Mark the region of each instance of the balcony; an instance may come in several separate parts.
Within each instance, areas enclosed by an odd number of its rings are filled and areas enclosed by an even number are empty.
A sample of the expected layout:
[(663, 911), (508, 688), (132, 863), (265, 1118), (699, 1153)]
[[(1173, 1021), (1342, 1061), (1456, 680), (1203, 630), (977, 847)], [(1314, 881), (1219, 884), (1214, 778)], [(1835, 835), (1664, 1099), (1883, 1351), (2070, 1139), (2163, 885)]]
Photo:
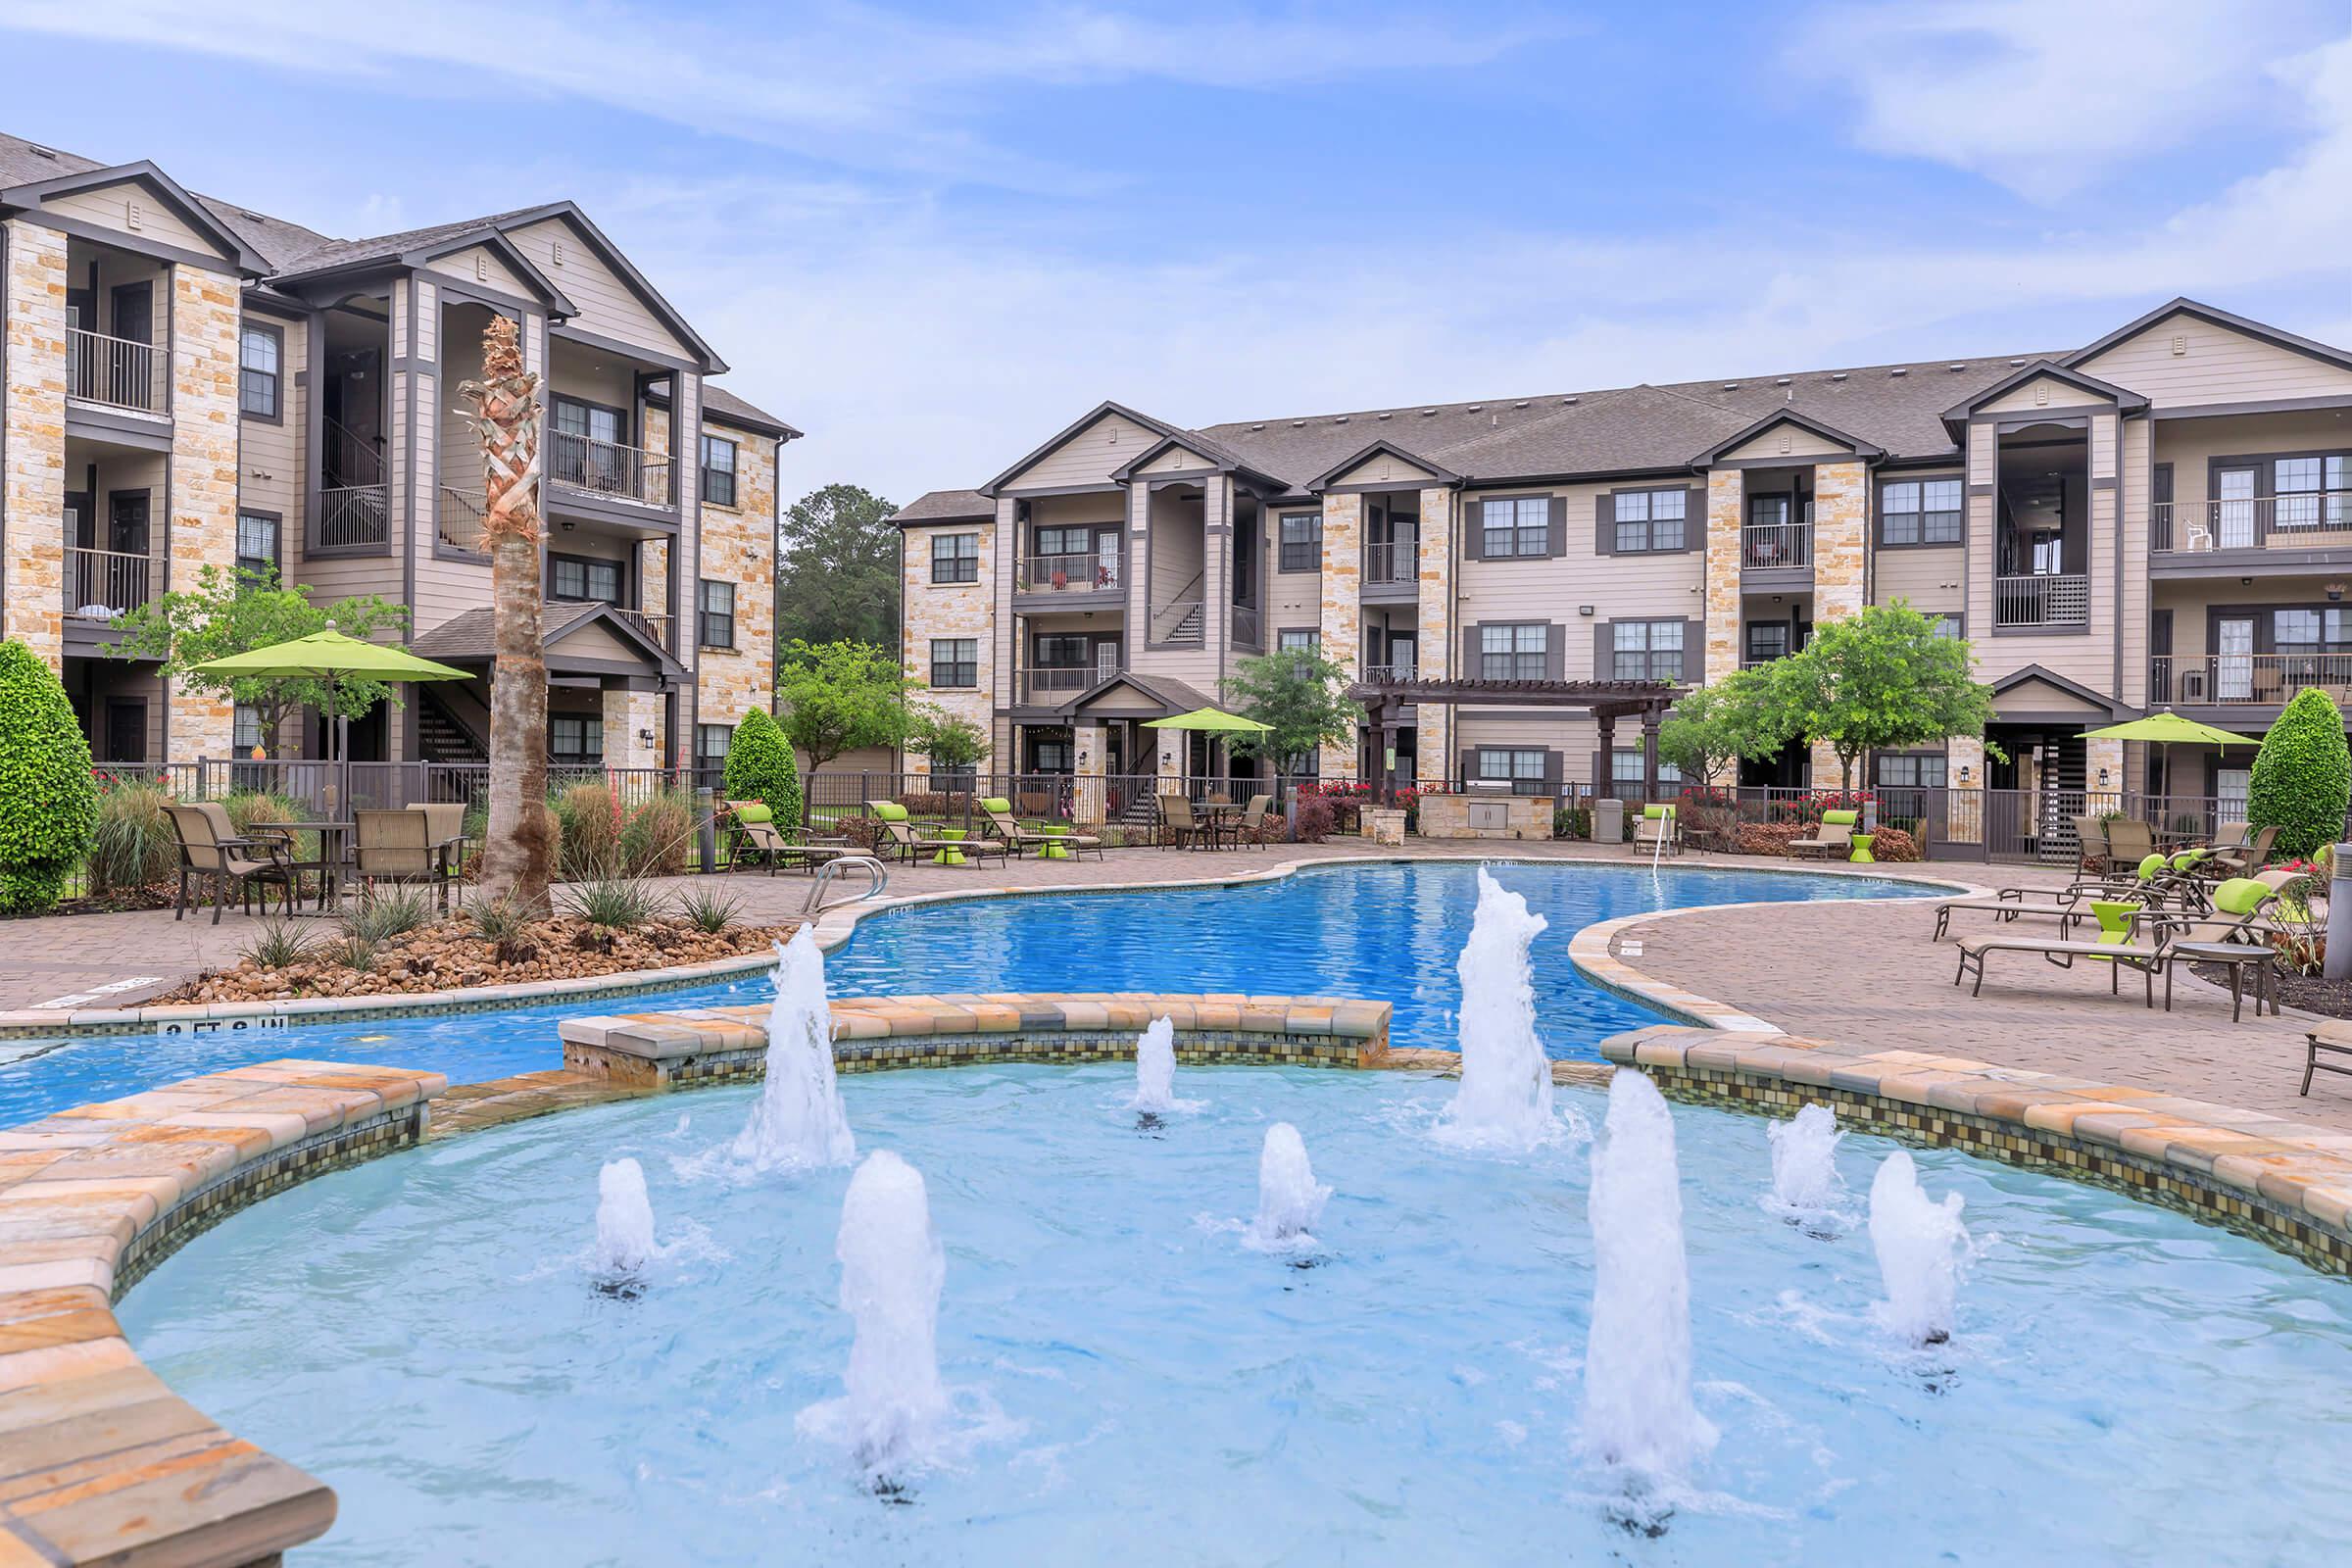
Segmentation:
[(2150, 509), (2150, 547), (2153, 552), (2188, 557), (2242, 551), (2352, 550), (2352, 490), (2331, 490), (2219, 501), (2160, 503)]
[(2190, 709), (2225, 707), (2276, 708), (2306, 687), (2320, 687), (2341, 705), (2352, 704), (2352, 653), (2226, 654), (2197, 656), (2155, 656), (2151, 661), (2149, 707)]
[(485, 496), (482, 490), (444, 485), (440, 491), (436, 514), (436, 530), (439, 548), (473, 555), (485, 554), (487, 549), (482, 536), (482, 525), (486, 510)]
[(1418, 541), (1416, 537), (1409, 535), (1400, 538), (1370, 541), (1364, 548), (1360, 592), (1366, 601), (1377, 603), (1413, 603), (1419, 594)]
[(67, 391), (70, 399), (112, 410), (140, 414), (161, 414), (165, 403), (160, 375), (160, 359), (153, 344), (70, 327), (67, 333)]
[(149, 602), (153, 564), (149, 555), (68, 546), (64, 554), (64, 614), (70, 619), (105, 625)]
[(1416, 662), (1373, 664), (1363, 666), (1359, 678), (1368, 683), (1396, 683), (1413, 681), (1419, 679)]
[(1743, 526), (1741, 532), (1741, 567), (1748, 571), (1810, 568), (1812, 526), (1809, 522), (1785, 522), (1781, 523), (1750, 523)]
[(1022, 595), (1067, 595), (1120, 594), (1123, 586), (1122, 563), (1119, 554), (1084, 553), (1026, 555), (1017, 559), (1015, 568), (1015, 589)]
[(673, 617), (666, 613), (615, 607), (620, 616), (632, 624), (645, 635), (665, 649), (671, 648), (670, 629)]
[(602, 499), (656, 508), (674, 507), (669, 455), (564, 431), (553, 431), (548, 435), (547, 475), (553, 485)]
[(1015, 672), (1013, 702), (1019, 706), (1054, 708), (1069, 702), (1116, 672), (1089, 664), (1069, 666), (1045, 666)]
[(313, 514), (307, 549), (314, 552), (379, 551), (389, 547), (388, 487), (379, 483), (332, 487), (319, 491)]
[(2089, 577), (2082, 574), (2060, 575), (1997, 576), (1994, 581), (1994, 623), (1996, 627), (2041, 628), (2086, 628), (2089, 620)]

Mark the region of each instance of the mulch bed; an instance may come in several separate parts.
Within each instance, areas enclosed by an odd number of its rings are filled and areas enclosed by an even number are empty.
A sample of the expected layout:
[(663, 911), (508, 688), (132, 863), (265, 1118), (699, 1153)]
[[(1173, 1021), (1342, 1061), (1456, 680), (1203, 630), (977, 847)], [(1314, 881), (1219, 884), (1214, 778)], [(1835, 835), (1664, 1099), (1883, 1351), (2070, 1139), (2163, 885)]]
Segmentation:
[(263, 968), (249, 957), (230, 968), (208, 971), (172, 993), (153, 999), (153, 1004), (263, 1001), (414, 993), (608, 975), (700, 963), (742, 955), (765, 953), (798, 930), (797, 923), (736, 927), (714, 935), (679, 921), (660, 921), (629, 932), (606, 932), (572, 916), (563, 915), (535, 924), (503, 955), (465, 919), (443, 919), (379, 943), (368, 970), (355, 969), (340, 959), (341, 937), (322, 932), (309, 955), (284, 968)]
[[(2315, 974), (2302, 974), (2289, 971), (2282, 966), (2278, 973), (2278, 995), (2282, 1004), (2319, 1015), (2352, 1019), (2352, 986)], [(2191, 962), (2190, 971), (2227, 992), (2230, 982), (2229, 967)]]

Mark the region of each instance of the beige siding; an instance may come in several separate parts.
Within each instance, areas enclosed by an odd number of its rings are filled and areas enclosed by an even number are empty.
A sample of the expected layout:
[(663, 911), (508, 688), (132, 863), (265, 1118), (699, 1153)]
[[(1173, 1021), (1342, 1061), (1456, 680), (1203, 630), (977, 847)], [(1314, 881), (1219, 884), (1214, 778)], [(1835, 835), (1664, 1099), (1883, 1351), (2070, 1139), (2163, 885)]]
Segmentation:
[(1216, 466), (1213, 461), (1188, 448), (1177, 445), (1151, 461), (1141, 471), (1152, 473), (1182, 472)]
[(642, 657), (635, 645), (625, 643), (603, 621), (593, 621), (577, 628), (563, 637), (550, 651), (560, 649), (563, 654), (575, 658), (620, 661), (635, 661)]
[(535, 298), (537, 292), (487, 246), (475, 246), (426, 263), (430, 270), (463, 282), (477, 283), (519, 298)]
[[(151, 190), (137, 181), (126, 181), (46, 199), (40, 204), (43, 211), (176, 247), (225, 259), (227, 254), (220, 244), (191, 225)], [(134, 226), (129, 212), (135, 204), (139, 219)]]
[(2212, 459), (2257, 456), (2262, 454), (2352, 449), (2352, 410), (2327, 410), (2211, 418), (2155, 420), (2154, 462), (2173, 464), (2175, 505), (2199, 504), (2211, 499), (2209, 477)]
[(1978, 407), (1974, 412), (1978, 416), (2013, 413), (2030, 413), (2038, 408), (2080, 406), (2087, 403), (2107, 401), (2058, 378), (2044, 375), (2035, 377), (1996, 399)]
[[(1702, 551), (1659, 555), (1598, 556), (1594, 549), (1596, 498), (1619, 485), (1553, 486), (1547, 493), (1565, 497), (1565, 548), (1561, 558), (1539, 561), (1461, 561), (1456, 643), (1483, 621), (1544, 621), (1563, 626), (1564, 677), (1571, 680), (1593, 678), (1594, 625), (1616, 619), (1704, 619)], [(1473, 492), (1464, 497), (1465, 529), (1476, 528), (1481, 497)], [(1475, 710), (1464, 709), (1460, 717), (1466, 736)], [(1686, 524), (1695, 538), (1704, 520), (1690, 517)], [(1579, 615), (1579, 605), (1594, 605), (1594, 616)], [(1695, 657), (1695, 643), (1685, 654)]]
[(2149, 513), (2153, 420), (2134, 418), (2121, 422), (2117, 492), (2124, 580), (2122, 599), (2118, 607), (2123, 681), (2119, 697), (2134, 706), (2145, 706), (2148, 683), (2148, 589), (2145, 565), (2150, 539)]
[(317, 378), (311, 370), (307, 321), (256, 316), (252, 318), (283, 330), (285, 342), (280, 390), (282, 421), (276, 423), (241, 415), (239, 507), (277, 513), (283, 519), (280, 530), (281, 572), (285, 581), (295, 581), (305, 533), (307, 495), (309, 409)]
[(1041, 488), (1079, 484), (1108, 484), (1112, 474), (1158, 439), (1156, 434), (1116, 414), (1106, 414), (1006, 480), (1006, 489)]
[(1793, 423), (1784, 422), (1767, 429), (1746, 443), (1722, 455), (1722, 462), (1786, 457), (1850, 457), (1850, 449), (1822, 437)]
[[(673, 357), (691, 357), (694, 351), (663, 324), (627, 282), (596, 254), (570, 220), (560, 217), (510, 231), (508, 237), (581, 312), (571, 324), (591, 333)], [(554, 260), (560, 244), (564, 261)]]
[(1332, 483), (1344, 485), (1376, 484), (1394, 484), (1416, 489), (1434, 477), (1425, 467), (1405, 462), (1391, 454), (1381, 453), (1337, 477)]
[(2085, 372), (2144, 394), (2156, 408), (2352, 394), (2352, 370), (2184, 314), (2175, 314), (2082, 365)]
[[(1883, 550), (1876, 555), (1874, 563), (1874, 603), (1888, 604), (1900, 599), (1908, 602), (1913, 609), (1928, 612), (1965, 612), (1965, 552), (1959, 548)], [(1970, 624), (1966, 629), (1972, 636), (1982, 629)]]

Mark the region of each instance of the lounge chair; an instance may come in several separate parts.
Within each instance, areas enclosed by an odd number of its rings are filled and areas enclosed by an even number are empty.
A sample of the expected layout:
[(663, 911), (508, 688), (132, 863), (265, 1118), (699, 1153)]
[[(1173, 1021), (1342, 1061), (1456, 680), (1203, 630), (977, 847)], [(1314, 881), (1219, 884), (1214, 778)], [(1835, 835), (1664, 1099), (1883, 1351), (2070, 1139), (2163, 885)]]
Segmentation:
[(2276, 825), (2264, 827), (2249, 840), (2240, 835), (2229, 848), (2217, 847), (2213, 858), (2216, 864), (2234, 876), (2251, 876), (2266, 862), (2278, 830)]
[(1678, 856), (1682, 853), (1683, 840), (1677, 808), (1672, 805), (1644, 805), (1641, 817), (1636, 820), (1631, 847), (1636, 856), (1645, 852), (1654, 856), (1662, 849)]
[(729, 868), (764, 860), (771, 877), (779, 867), (793, 861), (808, 868), (856, 852), (849, 844), (827, 845), (797, 842), (785, 835), (774, 821), (771, 808), (761, 801), (729, 801), (721, 803), (722, 835), (728, 850)]
[[(1977, 979), (1971, 995), (1981, 995), (1986, 956), (2004, 951), (2035, 954), (2062, 967), (2071, 967), (2077, 957), (2140, 968), (2145, 979), (2148, 1005), (2154, 1005), (2153, 979), (2176, 959), (2176, 949), (2230, 945), (2256, 946), (2268, 951), (2272, 926), (2265, 917), (2278, 900), (2277, 889), (2258, 879), (2230, 879), (2214, 890), (2214, 913), (2209, 916), (2153, 912), (2134, 905), (2102, 901), (2092, 906), (2101, 920), (2101, 938), (2090, 943), (2005, 936), (1961, 944), (1955, 986), (1973, 971)], [(2155, 939), (2152, 948), (2134, 947), (2133, 936), (2144, 928)]]
[(1102, 854), (1101, 837), (1069, 831), (1058, 833), (1034, 832), (1023, 829), (1013, 814), (1010, 801), (1001, 796), (981, 799), (978, 806), (994, 829), (996, 838), (1008, 845), (1014, 855), (1020, 854), (1025, 846), (1037, 846), (1041, 850), (1057, 844), (1080, 856), (1091, 851), (1100, 859)]
[(2201, 911), (2207, 907), (2204, 884), (2192, 876), (2174, 871), (2167, 857), (2150, 854), (2128, 878), (2106, 877), (2080, 879), (2061, 888), (2004, 887), (1988, 897), (1970, 897), (1941, 901), (1936, 906), (1936, 920), (1932, 940), (1940, 940), (1948, 933), (1951, 915), (1960, 912), (1988, 912), (2008, 923), (2022, 916), (2058, 917), (2064, 928), (2089, 919), (2089, 904), (2101, 900), (2130, 902), (2154, 910), (2176, 904), (2184, 911)]
[(2025, 936), (2000, 936), (1959, 943), (1955, 987), (1974, 972), (1973, 996), (1981, 995), (1988, 956), (1996, 951), (2034, 954), (2062, 968), (2071, 968), (2078, 959), (2111, 964), (2111, 995), (2120, 991), (2120, 970), (2127, 965), (2141, 970), (2146, 991), (2145, 1005), (2154, 1006), (2153, 978), (2164, 962), (2161, 948), (2135, 948), (2132, 940), (2145, 909), (2134, 902), (2099, 900), (2092, 904), (2092, 913), (2101, 926), (2098, 938), (2088, 942)]
[(206, 802), (167, 807), (175, 835), (180, 862), (174, 919), (181, 919), (187, 907), (191, 881), (211, 880), (213, 886), (214, 913), (212, 923), (218, 925), (233, 883), (244, 909), (251, 912), (254, 890), (263, 889), (262, 907), (267, 913), (269, 886), (282, 889), (285, 914), (294, 913), (295, 877), (279, 842), (237, 835), (223, 806)]
[(1843, 858), (1851, 854), (1853, 831), (1859, 814), (1851, 809), (1827, 809), (1811, 836), (1790, 841), (1788, 848), (1793, 858)]
[(355, 812), (356, 838), (354, 857), (357, 873), (367, 883), (422, 884), (436, 887), (443, 909), (449, 906), (449, 881), (442, 868), (442, 857), (430, 839), (431, 825), (422, 813), (406, 809), (362, 809)]
[(1002, 840), (984, 837), (956, 839), (920, 837), (913, 831), (907, 808), (895, 802), (867, 801), (867, 808), (882, 830), (887, 846), (908, 864), (924, 856), (940, 857), (940, 864), (957, 864), (965, 858), (973, 859), (993, 856), (1003, 862), (1009, 857), (1009, 846)]
[(2299, 872), (2273, 871), (2256, 878), (2227, 878), (2213, 888), (2211, 912), (2151, 913), (2146, 922), (2167, 943), (2250, 943), (2268, 947), (2270, 937), (2277, 928), (2269, 918), (2278, 902), (2281, 889), (2298, 878)]

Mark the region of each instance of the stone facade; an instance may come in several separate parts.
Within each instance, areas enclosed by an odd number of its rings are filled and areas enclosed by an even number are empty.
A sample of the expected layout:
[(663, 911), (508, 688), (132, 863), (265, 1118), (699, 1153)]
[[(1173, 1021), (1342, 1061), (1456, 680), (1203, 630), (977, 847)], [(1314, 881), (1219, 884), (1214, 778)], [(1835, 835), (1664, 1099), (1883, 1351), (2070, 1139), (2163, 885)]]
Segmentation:
[[(746, 433), (714, 430), (737, 440), (737, 508), (717, 508), (705, 497), (700, 508), (700, 572), (704, 579), (735, 583), (735, 640), (733, 649), (696, 649), (698, 722), (733, 726), (748, 710), (772, 707), (775, 640), (775, 535), (777, 515), (777, 476), (771, 442)], [(695, 616), (691, 595), (681, 601), (682, 613)]]
[(1705, 638), (1704, 668), (1713, 676), (1739, 669), (1743, 652), (1741, 645), (1741, 553), (1744, 496), (1742, 469), (1714, 469), (1707, 475), (1707, 508), (1703, 588)]
[[(928, 690), (922, 700), (977, 726), (999, 747), (1005, 745), (1008, 727), (995, 725), (991, 694), (997, 689), (995, 586), (997, 579), (995, 523), (976, 519), (906, 528), (903, 535), (903, 669), (909, 680), (930, 685), (932, 642), (936, 639), (969, 639), (975, 643), (978, 671), (974, 689)], [(978, 581), (967, 584), (941, 584), (932, 582), (933, 539), (954, 532), (978, 534)], [(928, 759), (909, 754), (904, 765), (911, 772), (928, 774)], [(1011, 767), (1013, 759), (983, 760), (982, 766)]]
[(0, 308), (5, 313), (6, 381), (0, 415), (6, 425), (4, 492), (0, 499), (8, 555), (5, 597), (0, 599), (0, 632), (22, 641), (57, 668), (63, 662), (65, 441), (67, 241), (61, 232), (14, 219), (6, 223), (8, 263)]
[[(234, 568), (239, 468), (239, 399), (240, 285), (234, 276), (182, 263), (172, 269), (172, 407), (173, 430), (170, 468), (169, 567), (173, 588), (192, 586), (203, 567)], [(164, 754), (171, 759), (227, 756), (233, 751), (233, 708), (225, 697), (174, 682), (171, 695)]]
[[(1427, 679), (1450, 679), (1454, 666), (1455, 634), (1451, 612), (1452, 587), (1450, 565), (1455, 530), (1454, 492), (1435, 486), (1419, 492), (1419, 528), (1416, 652), (1419, 673)], [(1453, 751), (1454, 711), (1450, 707), (1417, 705), (1415, 714), (1415, 781), (1425, 785), (1443, 785), (1447, 779)]]
[(1866, 466), (1857, 461), (1818, 464), (1814, 469), (1814, 517), (1813, 540), (1815, 621), (1819, 623), (1859, 612), (1867, 602), (1866, 561), (1869, 521), (1869, 481)]
[[(1360, 604), (1362, 546), (1362, 496), (1355, 494), (1330, 494), (1322, 499), (1323, 551), (1320, 577), (1319, 638), (1323, 654), (1354, 674), (1360, 662), (1362, 640)], [(1353, 741), (1320, 748), (1320, 775), (1327, 779), (1353, 778), (1357, 760)]]
[[(610, 688), (601, 692), (605, 765), (617, 768), (654, 768), (663, 766), (661, 749), (663, 721), (663, 699), (660, 692)], [(710, 710), (706, 707), (704, 722), (734, 722), (709, 717)]]

